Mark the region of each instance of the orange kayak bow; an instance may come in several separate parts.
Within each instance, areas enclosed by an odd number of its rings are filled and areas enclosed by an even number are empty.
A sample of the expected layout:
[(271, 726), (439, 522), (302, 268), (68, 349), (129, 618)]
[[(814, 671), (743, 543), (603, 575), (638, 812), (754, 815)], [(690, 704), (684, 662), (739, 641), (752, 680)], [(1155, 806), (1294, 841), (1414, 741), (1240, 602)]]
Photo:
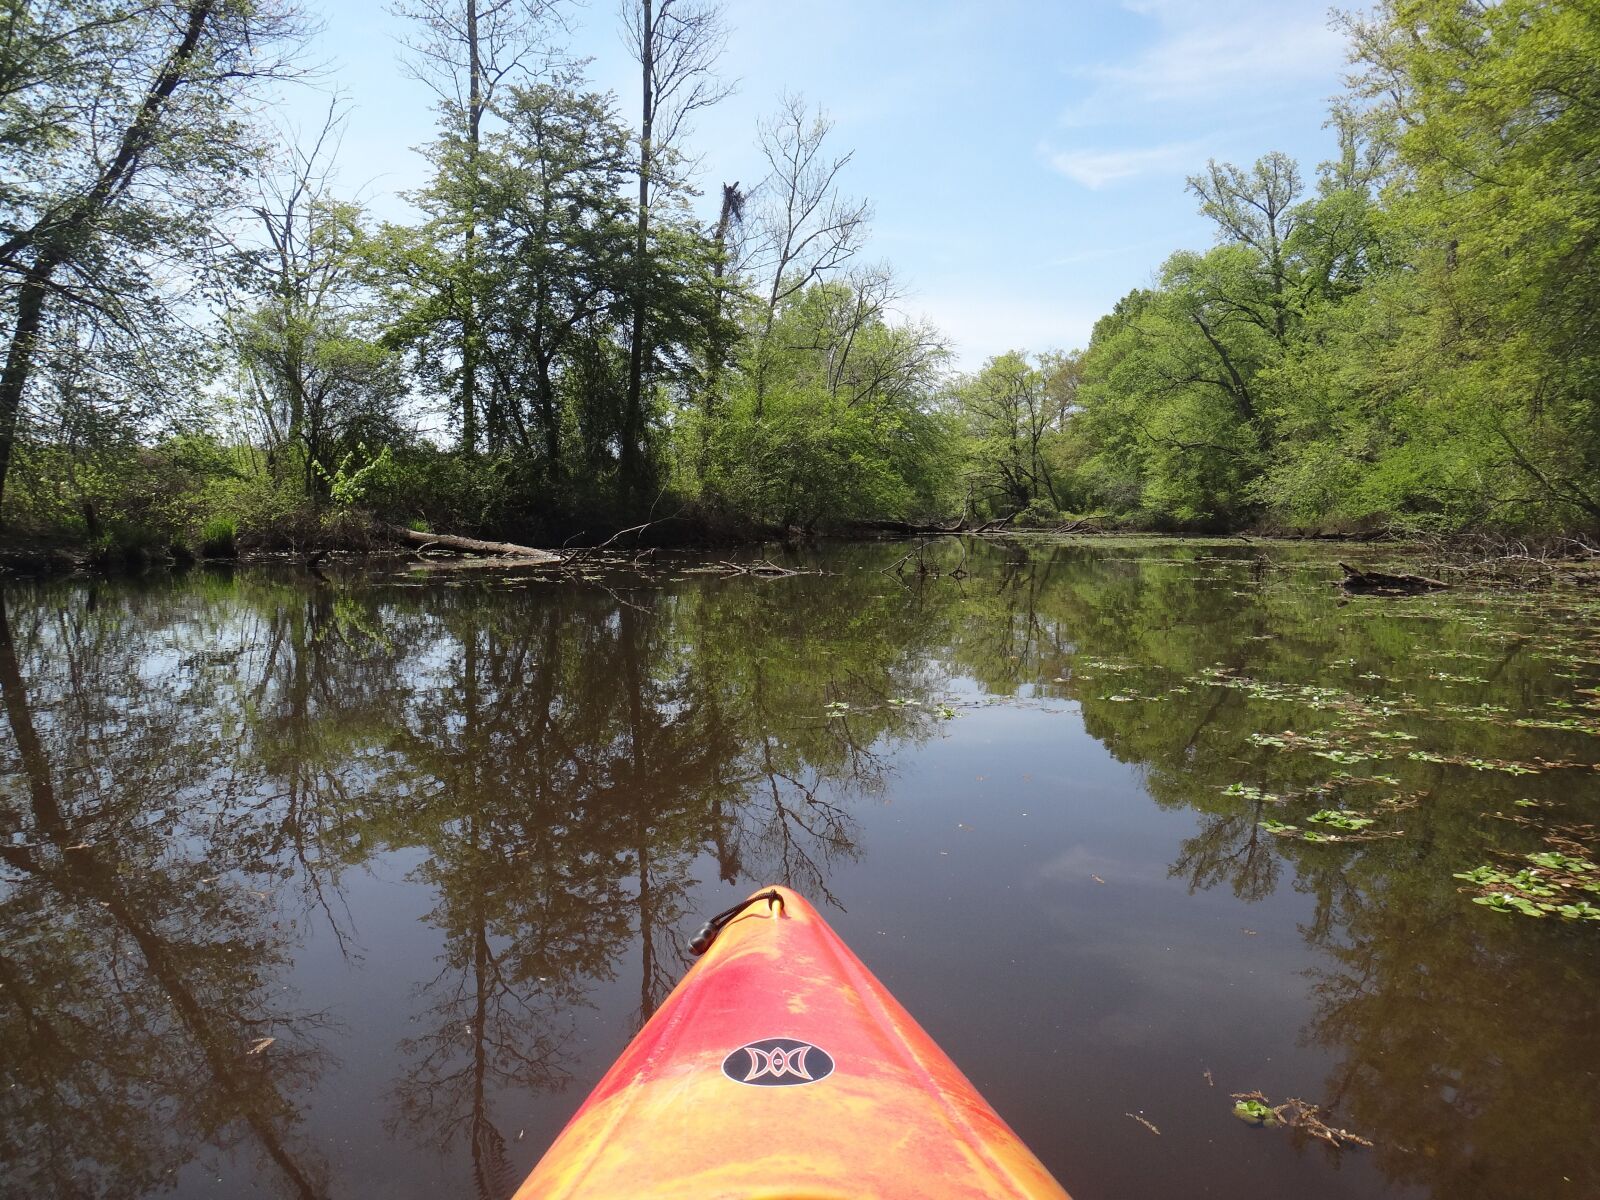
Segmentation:
[(955, 1066), (804, 899), (788, 889), (771, 887), (714, 920), (697, 940), (711, 945), (595, 1088), (517, 1193), (516, 1200), (773, 1200), (1068, 1200), (1064, 1191)]

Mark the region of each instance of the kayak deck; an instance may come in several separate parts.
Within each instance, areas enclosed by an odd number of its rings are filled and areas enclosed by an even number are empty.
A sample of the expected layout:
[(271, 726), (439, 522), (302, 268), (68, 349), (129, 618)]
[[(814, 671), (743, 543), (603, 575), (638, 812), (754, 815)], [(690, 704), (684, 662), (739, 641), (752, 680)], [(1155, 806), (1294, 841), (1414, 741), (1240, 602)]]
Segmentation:
[(945, 1055), (805, 900), (788, 889), (765, 889), (779, 898), (757, 900), (733, 918), (599, 1083), (518, 1192), (515, 1200), (851, 1200), (1047, 1198), (1065, 1200), (1065, 1192)]

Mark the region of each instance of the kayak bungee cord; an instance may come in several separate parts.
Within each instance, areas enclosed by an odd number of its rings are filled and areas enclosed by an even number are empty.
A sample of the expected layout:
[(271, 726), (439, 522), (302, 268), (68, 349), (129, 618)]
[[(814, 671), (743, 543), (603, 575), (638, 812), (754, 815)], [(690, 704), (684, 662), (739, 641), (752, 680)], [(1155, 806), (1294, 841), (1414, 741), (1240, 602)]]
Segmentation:
[(783, 896), (777, 890), (769, 890), (752, 896), (710, 918), (691, 941), (689, 947), (694, 955), (698, 957), (705, 953), (725, 926), (752, 904), (762, 901), (774, 902), (781, 908), (783, 904)]

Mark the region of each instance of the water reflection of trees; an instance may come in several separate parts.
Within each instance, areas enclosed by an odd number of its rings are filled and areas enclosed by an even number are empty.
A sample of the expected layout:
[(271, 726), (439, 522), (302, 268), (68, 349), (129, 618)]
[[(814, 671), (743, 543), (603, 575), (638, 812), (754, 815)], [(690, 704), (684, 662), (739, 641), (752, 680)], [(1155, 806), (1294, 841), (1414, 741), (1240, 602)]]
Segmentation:
[[(1017, 680), (1059, 679), (1053, 690), (1080, 703), (1086, 726), (1120, 760), (1139, 764), (1154, 802), (1195, 813), (1197, 830), (1182, 841), (1170, 872), (1196, 890), (1225, 886), (1247, 901), (1269, 896), (1285, 876), (1314, 902), (1301, 934), (1325, 959), (1310, 975), (1313, 1015), (1301, 1035), (1341, 1060), (1318, 1098), (1338, 1105), (1342, 1121), (1377, 1138), (1377, 1161), (1390, 1179), (1441, 1196), (1479, 1198), (1600, 1193), (1600, 1162), (1591, 1151), (1600, 1119), (1600, 1036), (1590, 1001), (1600, 983), (1600, 952), (1586, 929), (1469, 912), (1450, 873), (1484, 860), (1489, 844), (1514, 837), (1506, 825), (1487, 832), (1482, 815), (1525, 793), (1560, 797), (1564, 778), (1520, 781), (1399, 759), (1364, 769), (1395, 774), (1420, 803), (1402, 814), (1405, 837), (1336, 848), (1282, 840), (1261, 831), (1260, 819), (1283, 814), (1260, 799), (1225, 791), (1240, 782), (1282, 794), (1321, 785), (1328, 806), (1372, 795), (1338, 776), (1363, 773), (1304, 754), (1287, 755), (1249, 742), (1250, 733), (1333, 726), (1339, 716), (1282, 695), (1206, 684), (1208, 669), (1286, 685), (1403, 693), (1422, 705), (1460, 702), (1462, 691), (1429, 675), (1430, 654), (1480, 655), (1484, 692), (1466, 695), (1534, 712), (1563, 691), (1513, 615), (1498, 618), (1470, 609), (1456, 619), (1411, 605), (1342, 609), (1329, 591), (1265, 571), (1253, 549), (1168, 548), (1163, 556), (1077, 548), (1010, 547), (989, 591), (968, 585), (952, 603), (958, 664), (998, 692), (1015, 691)], [(1528, 758), (1548, 750), (1537, 733), (1477, 720), (1419, 726), (1431, 740), (1483, 757)]]
[[(146, 677), (144, 654), (130, 648), (130, 615), (97, 604), (91, 591), (59, 607), (30, 607), (15, 629), (0, 598), (0, 688), (5, 708), (4, 777), (0, 789), (0, 1064), (0, 1154), (10, 1192), (41, 1195), (131, 1195), (155, 1189), (204, 1146), (248, 1142), (286, 1193), (318, 1196), (325, 1167), (303, 1145), (292, 1095), (316, 1076), (318, 1016), (291, 1009), (287, 991), (270, 985), (289, 948), (252, 884), (262, 868), (251, 826), (228, 812), (228, 796), (207, 799), (199, 788), (218, 759), (212, 731), (190, 722), (188, 686), (178, 672), (158, 684)], [(235, 835), (222, 845), (208, 833), (221, 823)], [(263, 1038), (275, 1038), (269, 1053), (247, 1053)]]
[(883, 736), (915, 736), (920, 719), (886, 707), (876, 715), (825, 721), (823, 704), (865, 672), (888, 697), (911, 688), (893, 642), (876, 636), (841, 637), (837, 617), (779, 596), (742, 589), (715, 596), (693, 592), (620, 602), (608, 593), (561, 591), (516, 604), (491, 591), (464, 592), (426, 609), (384, 608), (384, 635), (405, 650), (407, 690), (393, 725), (391, 775), (376, 786), (417, 798), (411, 830), (423, 833), (432, 857), (414, 873), (439, 899), (430, 919), (445, 935), (440, 974), (421, 989), (430, 1030), (405, 1046), (409, 1067), (397, 1087), (397, 1119), (443, 1143), (466, 1136), (480, 1192), (493, 1195), (506, 1181), (504, 1142), (490, 1110), (495, 1090), (563, 1086), (574, 1014), (594, 981), (613, 978), (631, 947), (640, 991), (635, 1021), (642, 1024), (681, 974), (687, 960), (680, 938), (697, 859), (709, 853), (724, 881), (822, 883), (833, 858), (854, 853), (848, 797), (880, 786), (879, 763), (870, 746)]
[[(837, 589), (701, 588), (623, 598), (605, 591), (403, 587), (202, 578), (113, 596), (69, 587), (14, 591), (0, 665), (7, 709), (0, 754), (0, 1046), (8, 1046), (3, 1141), (6, 1186), (52, 1194), (140, 1194), (197, 1156), (248, 1144), (289, 1193), (321, 1195), (328, 1169), (301, 1150), (294, 1099), (324, 1065), (317, 1015), (295, 1010), (280, 981), (300, 939), (313, 927), (329, 932), (352, 961), (363, 953), (342, 893), (345, 872), (388, 850), (425, 849), (410, 881), (429, 890), (440, 952), (415, 992), (417, 1032), (401, 1045), (389, 1128), (397, 1138), (466, 1146), (479, 1194), (503, 1194), (513, 1182), (493, 1109), (499, 1095), (566, 1084), (575, 1018), (595, 982), (635, 974), (641, 1023), (683, 971), (687, 893), (707, 867), (727, 883), (784, 882), (822, 891), (833, 862), (856, 854), (852, 804), (883, 786), (882, 741), (925, 735), (927, 712), (864, 701), (926, 695), (937, 671), (903, 653), (911, 629), (872, 616), (874, 584), (842, 604)], [(847, 694), (856, 707), (841, 717), (824, 706)]]
[[(859, 854), (855, 812), (888, 782), (888, 750), (931, 731), (927, 701), (955, 671), (1002, 695), (1029, 688), (1077, 701), (1089, 732), (1141, 772), (1155, 803), (1196, 815), (1171, 867), (1193, 889), (1224, 887), (1250, 901), (1289, 881), (1313, 899), (1303, 936), (1325, 956), (1305, 1037), (1341, 1056), (1325, 1091), (1353, 1126), (1379, 1134), (1379, 1161), (1394, 1179), (1464, 1196), (1504, 1194), (1518, 1174), (1534, 1189), (1600, 1185), (1576, 1151), (1600, 1115), (1589, 1067), (1600, 1055), (1584, 1002), (1600, 970), (1571, 930), (1466, 919), (1448, 870), (1481, 860), (1480, 812), (1504, 802), (1498, 779), (1444, 779), (1437, 765), (1401, 765), (1407, 789), (1429, 794), (1405, 819), (1407, 838), (1332, 849), (1265, 837), (1265, 801), (1223, 791), (1239, 780), (1281, 793), (1332, 780), (1333, 764), (1252, 745), (1247, 735), (1335, 719), (1284, 697), (1206, 684), (1205, 670), (1357, 690), (1363, 670), (1395, 671), (1458, 635), (1388, 610), (1350, 614), (1324, 593), (1202, 549), (1155, 555), (1019, 545), (973, 552), (970, 578), (901, 586), (869, 569), (766, 586), (716, 581), (630, 592), (477, 581), (458, 586), (205, 580), (107, 592), (68, 587), (11, 591), (0, 649), (0, 1157), (7, 1190), (63, 1194), (147, 1192), (197, 1156), (237, 1149), (288, 1194), (321, 1195), (330, 1168), (308, 1150), (295, 1102), (315, 1081), (336, 1035), (281, 987), (290, 960), (310, 930), (326, 931), (357, 961), (362, 941), (343, 902), (344, 876), (382, 853), (411, 852), (438, 943), (412, 995), (415, 1032), (398, 1048), (388, 1128), (397, 1139), (460, 1149), (483, 1196), (513, 1183), (495, 1107), (517, 1092), (562, 1089), (574, 1068), (576, 1023), (596, 983), (627, 979), (642, 1021), (684, 968), (681, 935), (696, 882), (786, 882), (825, 897), (833, 867)], [(1539, 662), (1510, 641), (1485, 671), (1520, 704), (1540, 703), (1552, 686)], [(1525, 757), (1529, 732), (1477, 725), (1466, 734), (1477, 753)]]
[[(561, 592), (518, 606), (489, 591), (466, 595), (426, 612), (387, 611), (385, 635), (402, 644), (416, 623), (433, 649), (415, 656), (392, 741), (395, 776), (379, 785), (420, 799), (411, 829), (424, 829), (432, 857), (414, 873), (439, 899), (430, 919), (445, 935), (441, 972), (421, 989), (431, 1030), (405, 1047), (410, 1065), (398, 1088), (397, 1118), (443, 1143), (464, 1134), (472, 1147), (479, 1189), (491, 1194), (499, 1185), (504, 1142), (488, 1109), (495, 1089), (563, 1086), (573, 1017), (593, 981), (613, 978), (630, 948), (640, 989), (635, 1021), (641, 1024), (680, 976), (688, 958), (680, 939), (697, 861), (708, 855), (722, 880), (821, 885), (834, 858), (855, 853), (849, 796), (881, 787), (881, 762), (872, 747), (883, 736), (917, 736), (925, 719), (889, 707), (829, 720), (823, 705), (865, 672), (888, 699), (914, 687), (886, 642), (834, 645), (835, 670), (819, 648), (836, 639), (826, 619), (754, 592), (716, 597), (695, 593), (656, 597), (653, 609), (593, 593)], [(746, 641), (730, 642), (728, 625), (742, 627)]]

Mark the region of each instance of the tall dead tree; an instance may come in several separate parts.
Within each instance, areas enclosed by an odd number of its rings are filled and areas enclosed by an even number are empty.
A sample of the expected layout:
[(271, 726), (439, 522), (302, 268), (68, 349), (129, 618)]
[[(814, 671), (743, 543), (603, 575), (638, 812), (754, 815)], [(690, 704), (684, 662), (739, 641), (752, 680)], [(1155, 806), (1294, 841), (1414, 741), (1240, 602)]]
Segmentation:
[(723, 324), (726, 302), (725, 292), (730, 258), (737, 257), (729, 239), (736, 237), (743, 220), (746, 197), (736, 182), (724, 185), (719, 218), (713, 232), (715, 255), (713, 266), (714, 298), (712, 333), (708, 344), (699, 451), (695, 470), (703, 482), (708, 463), (711, 429), (716, 418), (723, 368), (730, 349)]

